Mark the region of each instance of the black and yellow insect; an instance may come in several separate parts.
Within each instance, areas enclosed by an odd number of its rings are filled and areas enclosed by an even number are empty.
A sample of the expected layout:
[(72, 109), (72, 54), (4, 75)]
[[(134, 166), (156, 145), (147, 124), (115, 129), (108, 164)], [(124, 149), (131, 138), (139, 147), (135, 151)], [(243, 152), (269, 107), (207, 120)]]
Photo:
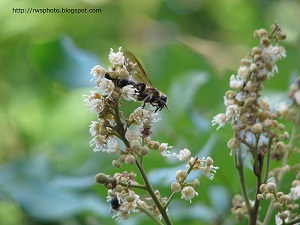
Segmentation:
[(143, 105), (142, 108), (144, 108), (147, 102), (148, 103), (149, 103), (156, 108), (155, 112), (160, 111), (165, 107), (169, 112), (167, 105), (167, 96), (158, 90), (153, 86), (151, 81), (147, 75), (144, 69), (138, 59), (129, 51), (124, 51), (123, 54), (125, 58), (127, 64), (130, 62), (134, 64), (136, 64), (135, 69), (131, 71), (131, 74), (134, 80), (137, 81), (135, 84), (138, 91), (137, 100), (139, 101), (143, 101)]

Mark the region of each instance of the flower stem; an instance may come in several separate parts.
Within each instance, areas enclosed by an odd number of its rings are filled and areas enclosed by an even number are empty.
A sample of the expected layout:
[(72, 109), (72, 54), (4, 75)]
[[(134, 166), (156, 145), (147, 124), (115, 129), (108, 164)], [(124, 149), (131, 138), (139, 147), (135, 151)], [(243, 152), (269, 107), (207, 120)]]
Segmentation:
[(155, 194), (154, 190), (144, 170), (144, 169), (140, 163), (139, 160), (135, 159), (137, 160), (135, 162), (143, 179), (145, 184), (147, 188), (147, 190), (149, 194), (154, 202), (156, 206), (159, 210), (163, 218), (167, 225), (172, 225), (172, 223), (166, 211), (166, 208), (164, 208), (159, 200)]

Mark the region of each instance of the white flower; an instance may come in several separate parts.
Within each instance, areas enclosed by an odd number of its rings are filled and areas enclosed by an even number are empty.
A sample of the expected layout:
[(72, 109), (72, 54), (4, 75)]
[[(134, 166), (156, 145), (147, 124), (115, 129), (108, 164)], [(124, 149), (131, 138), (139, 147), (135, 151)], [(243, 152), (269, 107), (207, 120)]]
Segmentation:
[(134, 130), (127, 129), (125, 136), (126, 138), (129, 142), (130, 143), (134, 140), (138, 140), (140, 137), (139, 133), (138, 133)]
[(91, 75), (95, 76), (91, 79), (91, 81), (96, 80), (94, 81), (98, 84), (102, 78), (104, 78), (106, 73), (105, 69), (99, 65), (94, 66), (91, 70)]
[(96, 145), (94, 146), (96, 147), (92, 150), (95, 152), (103, 150), (104, 147), (106, 143), (106, 141), (105, 137), (101, 135), (98, 135), (94, 137), (90, 142), (90, 146)]
[(103, 101), (101, 100), (103, 99), (94, 99), (90, 102), (91, 112), (96, 113), (101, 113), (103, 110), (105, 106)]
[(217, 124), (219, 125), (216, 130), (217, 130), (221, 127), (225, 126), (227, 119), (226, 120), (226, 115), (221, 113), (217, 115), (216, 115), (211, 122), (212, 122), (212, 126), (215, 126)]
[(92, 136), (95, 136), (100, 134), (100, 129), (101, 125), (100, 123), (96, 121), (92, 121), (92, 124), (88, 127), (90, 127), (89, 131)]
[(123, 65), (125, 61), (125, 56), (124, 58), (122, 51), (121, 53), (122, 47), (119, 47), (119, 50), (116, 54), (111, 47), (109, 57), (109, 59), (112, 64), (114, 65), (112, 66), (121, 66)]
[(239, 77), (235, 77), (235, 75), (231, 75), (230, 80), (230, 88), (237, 89), (239, 90), (243, 88), (244, 82), (243, 80), (239, 79)]
[(173, 147), (172, 146), (168, 146), (168, 143), (161, 143), (161, 145), (160, 145), (158, 150), (160, 151), (160, 155), (162, 155), (164, 157), (169, 157), (171, 156), (170, 151), (166, 150)]
[(148, 110), (148, 115), (145, 122), (143, 123), (146, 127), (150, 126), (150, 123), (154, 123), (160, 120), (160, 118), (155, 118), (156, 115), (158, 115), (158, 113), (154, 113), (154, 111), (150, 110)]
[(131, 121), (132, 119), (135, 123), (140, 124), (141, 124), (147, 121), (149, 115), (149, 111), (146, 110), (141, 107), (137, 107), (139, 108), (135, 109), (133, 113), (131, 113), (130, 118)]
[(240, 92), (238, 93), (237, 93), (235, 97), (237, 101), (242, 102), (244, 102), (247, 98), (247, 93), (245, 92)]
[(107, 147), (106, 152), (108, 153), (115, 154), (119, 149), (119, 143), (114, 139), (110, 139), (107, 143)]
[(194, 187), (188, 186), (186, 187), (184, 187), (181, 192), (181, 198), (186, 200), (190, 200), (191, 203), (191, 199), (195, 197), (195, 195), (198, 196), (198, 193), (192, 188)]
[(115, 87), (113, 82), (111, 80), (104, 78), (104, 80), (103, 78), (99, 84), (99, 89), (103, 96), (105, 96), (109, 97), (112, 93), (113, 92)]
[(214, 177), (214, 173), (215, 174), (217, 169), (219, 169), (219, 167), (216, 167), (212, 165), (208, 166), (205, 166), (203, 170), (204, 175), (210, 179), (211, 181)]
[(238, 69), (237, 78), (241, 80), (243, 79), (247, 79), (250, 73), (250, 70), (248, 66), (242, 66)]
[(131, 85), (127, 85), (125, 86), (121, 89), (121, 91), (122, 95), (125, 100), (129, 101), (131, 100), (136, 101), (133, 97), (133, 95), (137, 93), (137, 89), (133, 87), (135, 86)]
[(274, 46), (270, 45), (267, 47), (263, 48), (261, 55), (270, 58), (268, 59), (273, 59), (271, 60), (276, 61), (282, 58), (285, 58), (286, 56), (286, 52), (284, 48), (280, 46)]
[(173, 153), (172, 155), (177, 157), (180, 161), (185, 161), (189, 160), (189, 159), (191, 155), (191, 153), (188, 149), (184, 148), (183, 150), (180, 150), (179, 154)]
[(238, 105), (234, 104), (235, 105), (229, 105), (226, 109), (226, 119), (227, 121), (231, 119), (232, 119), (232, 122), (237, 120), (237, 119), (239, 116), (239, 109)]
[(84, 95), (84, 100), (82, 101), (86, 102), (85, 106), (86, 105), (90, 107), (90, 111), (93, 113), (101, 113), (103, 110), (105, 106), (105, 105), (101, 97), (96, 91), (92, 91), (90, 95)]
[(290, 193), (291, 199), (295, 200), (300, 199), (300, 185), (296, 185), (298, 186), (293, 187), (290, 189)]

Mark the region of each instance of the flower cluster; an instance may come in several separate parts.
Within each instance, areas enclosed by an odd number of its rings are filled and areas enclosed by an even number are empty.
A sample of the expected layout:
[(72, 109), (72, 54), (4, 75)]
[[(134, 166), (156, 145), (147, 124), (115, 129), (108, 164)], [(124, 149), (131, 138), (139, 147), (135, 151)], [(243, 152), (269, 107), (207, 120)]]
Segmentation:
[[(274, 145), (282, 138), (287, 139), (289, 135), (284, 130), (284, 125), (277, 122), (277, 120), (282, 114), (271, 113), (269, 100), (265, 97), (261, 97), (261, 92), (263, 89), (263, 82), (272, 77), (278, 70), (276, 63), (279, 59), (286, 57), (285, 49), (278, 44), (280, 40), (286, 38), (276, 23), (273, 31), (269, 35), (265, 29), (256, 30), (254, 36), (260, 39), (260, 47), (255, 47), (241, 61), (241, 65), (236, 75), (231, 75), (229, 85), (233, 90), (227, 91), (224, 97), (224, 103), (226, 107), (226, 112), (216, 115), (212, 121), (212, 125), (218, 125), (217, 129), (226, 125), (226, 123), (230, 122), (235, 133), (234, 137), (228, 141), (228, 147), (232, 150), (236, 151), (242, 148), (250, 151), (259, 150), (259, 154), (263, 155), (267, 152), (270, 145)], [(270, 44), (273, 37), (275, 40), (275, 45)]]
[[(236, 220), (240, 222), (244, 220), (245, 215), (248, 215), (248, 209), (246, 205), (246, 203), (243, 197), (242, 196), (237, 194), (237, 195), (234, 196), (232, 202), (233, 207), (231, 209), (232, 214), (234, 214), (236, 218)], [(250, 201), (251, 206), (255, 205), (254, 204), (254, 201)]]
[[(219, 167), (213, 166), (213, 160), (209, 157), (201, 159), (197, 157), (191, 157), (191, 152), (187, 149), (181, 150), (179, 154), (172, 154), (182, 161), (187, 161), (188, 171), (178, 171), (176, 175), (176, 181), (170, 186), (173, 192), (169, 198), (161, 196), (158, 190), (154, 190), (143, 167), (143, 160), (150, 150), (158, 152), (161, 156), (166, 157), (172, 156), (168, 143), (161, 143), (151, 139), (152, 134), (151, 125), (161, 120), (156, 117), (158, 110), (166, 106), (166, 96), (162, 97), (158, 102), (151, 102), (152, 97), (145, 97), (146, 94), (151, 94), (149, 89), (145, 93), (146, 84), (142, 84), (137, 82), (132, 75), (136, 73), (141, 67), (137, 68), (137, 63), (133, 63), (126, 59), (120, 48), (118, 52), (110, 51), (109, 58), (111, 65), (107, 70), (98, 65), (91, 69), (92, 80), (96, 85), (96, 90), (90, 92), (90, 94), (84, 96), (84, 101), (89, 108), (91, 112), (98, 115), (98, 120), (92, 122), (89, 128), (89, 132), (93, 137), (90, 144), (95, 152), (100, 151), (118, 156), (112, 161), (112, 165), (117, 168), (121, 167), (123, 163), (130, 165), (135, 164), (143, 180), (142, 184), (136, 182), (134, 172), (127, 172), (117, 173), (112, 177), (102, 173), (97, 174), (95, 178), (96, 182), (105, 186), (108, 191), (108, 196), (107, 198), (111, 205), (111, 209), (117, 213), (113, 216), (118, 221), (127, 220), (132, 212), (143, 212), (154, 220), (160, 225), (159, 220), (163, 218), (167, 224), (171, 224), (168, 214), (168, 205), (176, 193), (180, 191), (183, 199), (191, 201), (198, 194), (194, 189), (200, 185), (199, 179), (195, 179), (192, 183), (187, 183), (186, 180), (191, 171), (203, 170), (203, 174), (211, 180)], [(148, 98), (143, 103), (142, 107), (137, 107), (127, 116), (121, 111), (122, 101), (142, 101), (142, 97)], [(147, 191), (150, 196), (143, 200), (135, 193), (135, 189), (141, 189)], [(157, 109), (146, 109), (144, 105), (148, 102)], [(152, 87), (152, 91), (157, 90)]]
[(271, 182), (270, 182), (266, 184), (262, 184), (260, 187), (261, 194), (257, 194), (257, 199), (261, 201), (265, 196), (266, 200), (273, 200), (272, 205), (273, 203), (273, 208), (278, 212), (275, 217), (276, 221), (276, 224), (283, 224), (282, 220), (283, 221), (287, 222), (299, 217), (298, 216), (297, 214), (293, 213), (299, 209), (299, 204), (296, 204), (295, 201), (296, 200), (300, 198), (300, 182), (299, 180), (295, 180), (292, 184), (293, 188), (291, 188), (291, 190), (289, 194), (284, 194), (284, 193), (280, 191), (276, 191), (276, 187), (275, 183)]
[(172, 183), (171, 186), (171, 190), (175, 193), (181, 191), (181, 198), (182, 198), (186, 200), (192, 201), (190, 200), (199, 194), (193, 189), (196, 188), (200, 185), (200, 181), (197, 179), (190, 183), (186, 183), (186, 180), (191, 171), (194, 171), (203, 170), (204, 175), (208, 177), (209, 179), (213, 179), (214, 178), (214, 174), (218, 168), (218, 167), (213, 166), (213, 161), (211, 157), (204, 158), (200, 160), (197, 155), (196, 157), (191, 157), (191, 153), (188, 149), (184, 148), (183, 150), (180, 150), (179, 154), (173, 153), (172, 155), (176, 157), (181, 161), (188, 161), (187, 167), (189, 167), (188, 171), (182, 170), (178, 170), (176, 174), (176, 179), (177, 181)]

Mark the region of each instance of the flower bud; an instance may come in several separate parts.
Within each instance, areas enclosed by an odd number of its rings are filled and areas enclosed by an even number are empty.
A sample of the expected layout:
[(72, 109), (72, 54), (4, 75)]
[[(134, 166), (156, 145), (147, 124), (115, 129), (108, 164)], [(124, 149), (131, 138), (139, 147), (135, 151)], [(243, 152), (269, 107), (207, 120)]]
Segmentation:
[(267, 193), (266, 196), (266, 200), (270, 200), (274, 199), (274, 195), (271, 193)]
[(236, 150), (240, 149), (240, 145), (239, 141), (235, 138), (231, 138), (227, 143), (227, 147), (230, 149)]
[(112, 179), (107, 176), (106, 174), (102, 173), (98, 173), (95, 177), (95, 181), (100, 184), (106, 184), (110, 182), (111, 182)]
[(275, 183), (271, 182), (269, 182), (268, 184), (267, 182), (266, 189), (267, 191), (271, 193), (274, 193), (276, 191), (276, 187)]
[(279, 218), (283, 220), (287, 219), (288, 217), (288, 213), (284, 212), (280, 213), (279, 214)]
[(125, 163), (129, 165), (136, 163), (135, 162), (135, 157), (132, 155), (127, 155), (125, 159)]
[(176, 175), (176, 179), (180, 182), (184, 181), (187, 177), (188, 175), (188, 173), (187, 172), (183, 170), (178, 170), (180, 171), (177, 171)]
[(200, 181), (197, 179), (195, 179), (194, 182), (194, 188), (196, 188), (200, 186)]
[(275, 210), (279, 211), (282, 210), (282, 204), (278, 202), (275, 202), (273, 206)]
[(135, 200), (135, 196), (130, 195), (126, 197), (126, 201), (129, 202), (133, 202)]
[(119, 158), (120, 163), (121, 162), (125, 162), (125, 159), (127, 155), (123, 154), (121, 154)]
[(262, 194), (258, 194), (257, 196), (257, 200), (260, 201), (262, 201), (264, 198)]
[(262, 194), (264, 192), (266, 188), (266, 184), (262, 184), (259, 189)]
[(269, 38), (265, 37), (266, 38), (262, 38), (261, 41), (261, 45), (265, 46), (263, 47), (268, 47), (270, 45), (270, 41)]
[(138, 140), (132, 140), (130, 144), (132, 151), (137, 152), (140, 150), (140, 144)]
[(144, 155), (148, 154), (149, 152), (149, 150), (148, 146), (143, 146), (140, 151), (141, 154)]
[(207, 157), (206, 160), (206, 166), (208, 167), (212, 165), (213, 163), (213, 159), (211, 157)]
[(112, 163), (113, 166), (117, 168), (120, 168), (121, 166), (120, 162), (116, 160), (113, 160)]
[(255, 134), (261, 134), (262, 132), (262, 128), (261, 124), (254, 124), (251, 128), (251, 132)]
[(175, 182), (174, 181), (171, 185), (171, 190), (174, 192), (179, 192), (181, 189), (181, 185), (179, 183)]

